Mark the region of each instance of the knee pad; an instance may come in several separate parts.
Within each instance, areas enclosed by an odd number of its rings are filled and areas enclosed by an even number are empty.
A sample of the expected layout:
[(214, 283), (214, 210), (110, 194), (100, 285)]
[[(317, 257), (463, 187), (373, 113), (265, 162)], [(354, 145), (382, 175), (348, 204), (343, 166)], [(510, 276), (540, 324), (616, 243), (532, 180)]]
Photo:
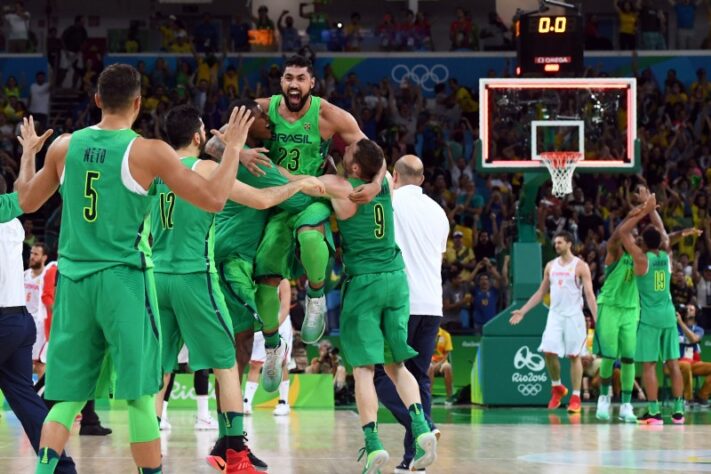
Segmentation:
[(127, 401), (128, 409), (128, 414), (129, 436), (130, 443), (140, 443), (152, 441), (160, 437), (159, 428), (156, 416), (154, 400), (154, 396), (145, 395), (135, 400)]

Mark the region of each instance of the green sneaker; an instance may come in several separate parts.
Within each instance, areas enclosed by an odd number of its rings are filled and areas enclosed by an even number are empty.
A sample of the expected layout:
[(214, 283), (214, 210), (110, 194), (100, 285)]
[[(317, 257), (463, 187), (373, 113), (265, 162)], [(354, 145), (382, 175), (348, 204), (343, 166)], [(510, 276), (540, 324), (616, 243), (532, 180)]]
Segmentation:
[(437, 438), (433, 432), (426, 432), (416, 437), (415, 444), (416, 452), (410, 466), (410, 470), (421, 470), (432, 464), (436, 461)]
[(389, 455), (387, 451), (383, 449), (377, 449), (368, 453), (365, 447), (359, 451), (358, 463), (367, 453), (366, 462), (361, 474), (381, 474), (380, 468), (384, 466), (389, 461)]

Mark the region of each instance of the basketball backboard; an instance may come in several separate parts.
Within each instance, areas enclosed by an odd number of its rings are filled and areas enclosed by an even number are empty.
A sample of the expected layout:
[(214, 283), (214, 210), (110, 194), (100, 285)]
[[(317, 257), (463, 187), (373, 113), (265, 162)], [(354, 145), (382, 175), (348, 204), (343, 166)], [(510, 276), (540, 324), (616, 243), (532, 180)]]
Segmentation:
[(633, 173), (639, 170), (639, 145), (636, 133), (636, 80), (632, 78), (518, 78), (514, 79), (481, 79), (480, 84), (480, 139), (477, 145), (477, 168), (482, 172), (546, 171), (541, 159), (541, 152), (580, 152), (583, 158), (577, 165), (577, 172), (600, 172)]

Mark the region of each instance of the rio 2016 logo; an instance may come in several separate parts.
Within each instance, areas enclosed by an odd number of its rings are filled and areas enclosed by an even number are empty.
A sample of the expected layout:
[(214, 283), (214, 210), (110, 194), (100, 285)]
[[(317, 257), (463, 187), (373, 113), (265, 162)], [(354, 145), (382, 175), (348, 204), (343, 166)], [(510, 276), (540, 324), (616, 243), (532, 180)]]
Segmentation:
[[(545, 361), (542, 356), (536, 353), (532, 352), (528, 346), (521, 346), (515, 354), (513, 360), (513, 364), (515, 371), (512, 375), (512, 383), (516, 384), (518, 392), (525, 397), (534, 397), (542, 391), (542, 383), (547, 382), (547, 376), (545, 372), (539, 373), (545, 369)], [(520, 372), (523, 370), (527, 370), (527, 372)]]
[(391, 77), (396, 83), (400, 84), (406, 80), (428, 92), (433, 92), (435, 84), (443, 83), (448, 80), (450, 76), (449, 69), (444, 64), (436, 64), (430, 67), (423, 64), (419, 64), (415, 65), (411, 68), (404, 64), (398, 64), (393, 67), (391, 71)]

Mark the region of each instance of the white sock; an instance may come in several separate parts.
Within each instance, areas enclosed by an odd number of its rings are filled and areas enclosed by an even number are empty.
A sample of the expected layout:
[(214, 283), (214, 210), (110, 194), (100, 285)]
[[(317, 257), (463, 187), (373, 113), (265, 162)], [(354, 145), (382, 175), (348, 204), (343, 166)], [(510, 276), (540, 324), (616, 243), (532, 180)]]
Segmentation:
[(579, 397), (581, 393), (580, 390), (573, 390), (573, 396), (577, 396)]
[(604, 394), (608, 397), (611, 397), (612, 395), (612, 386), (609, 386), (607, 392), (607, 394)]
[(168, 408), (168, 403), (167, 401), (163, 401), (162, 409), (161, 420), (167, 420)]
[(283, 400), (284, 401), (288, 404), (289, 400), (289, 392), (290, 382), (291, 381), (287, 380), (286, 381), (282, 381), (279, 387), (279, 400)]
[(248, 381), (246, 384), (244, 397), (247, 402), (247, 403), (251, 403), (257, 390), (258, 386), (258, 382), (252, 382)]
[(557, 380), (552, 380), (552, 385), (553, 387), (558, 386), (562, 385), (561, 384), (561, 380), (559, 379)]
[(203, 419), (207, 419), (210, 417), (209, 412), (209, 408), (208, 395), (197, 395), (196, 398), (197, 398), (198, 418)]

